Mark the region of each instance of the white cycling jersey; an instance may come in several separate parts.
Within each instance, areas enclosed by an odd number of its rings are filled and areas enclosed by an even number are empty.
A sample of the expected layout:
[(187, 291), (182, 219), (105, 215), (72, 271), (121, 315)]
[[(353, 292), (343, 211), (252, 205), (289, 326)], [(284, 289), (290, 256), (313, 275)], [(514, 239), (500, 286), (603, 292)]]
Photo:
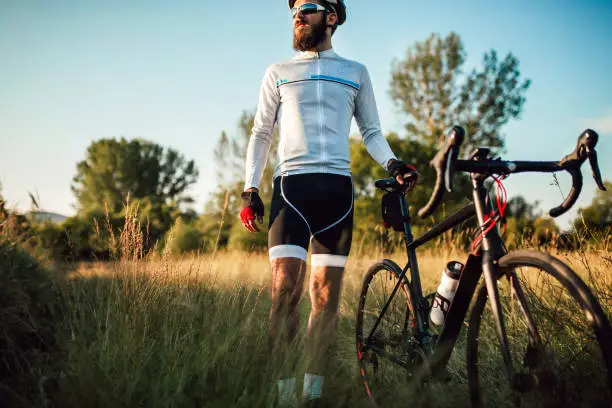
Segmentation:
[(273, 129), (276, 122), (279, 132), (278, 163), (273, 177), (307, 173), (330, 173), (350, 176), (349, 134), (352, 117), (355, 118), (367, 150), (373, 158), (385, 168), (388, 161), (395, 157), (381, 131), (378, 113), (369, 73), (364, 65), (338, 56), (332, 49), (320, 52), (303, 51), (291, 60), (271, 65), (266, 71), (261, 88), (257, 110), (247, 152), (245, 189), (259, 186), (270, 148)]

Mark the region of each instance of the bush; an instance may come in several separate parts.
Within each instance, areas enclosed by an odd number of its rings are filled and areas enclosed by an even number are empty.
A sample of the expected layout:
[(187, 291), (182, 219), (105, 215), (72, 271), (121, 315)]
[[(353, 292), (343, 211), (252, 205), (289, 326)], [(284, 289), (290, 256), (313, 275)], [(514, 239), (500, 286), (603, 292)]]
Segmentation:
[(31, 256), (18, 246), (15, 239), (10, 239), (6, 231), (0, 231), (0, 401), (2, 406), (42, 406), (47, 399), (44, 379), (52, 377), (54, 370), (50, 369), (51, 355), (56, 349), (55, 329), (61, 315), (61, 299), (58, 291), (47, 271)]
[(186, 253), (201, 252), (205, 250), (204, 233), (192, 224), (188, 224), (178, 219), (174, 227), (166, 235), (166, 244), (165, 251), (171, 254), (181, 254)]

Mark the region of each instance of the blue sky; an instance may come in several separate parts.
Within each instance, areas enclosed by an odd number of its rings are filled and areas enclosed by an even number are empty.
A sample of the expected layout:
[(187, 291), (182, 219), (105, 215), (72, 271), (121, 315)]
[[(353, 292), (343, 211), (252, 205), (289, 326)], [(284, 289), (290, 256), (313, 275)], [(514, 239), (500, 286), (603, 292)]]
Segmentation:
[[(176, 149), (195, 160), (202, 176), (192, 190), (199, 211), (215, 184), (212, 150), (222, 130), (234, 135), (241, 110), (255, 108), (262, 76), (268, 64), (292, 57), (290, 15), (284, 0), (168, 1), (154, 0), (116, 1), (0, 1), (0, 183), (9, 205), (26, 210), (29, 206), (28, 191), (37, 193), (44, 209), (72, 215), (74, 200), (70, 188), (77, 161), (84, 159), (86, 147), (94, 140), (105, 137), (142, 137)], [(484, 52), (494, 47), (501, 55), (511, 52), (519, 58), (523, 75), (533, 80), (521, 118), (505, 127), (508, 160), (556, 160), (572, 150), (581, 131), (588, 126), (600, 132), (599, 159), (604, 177), (612, 179), (612, 83), (609, 72), (612, 65), (612, 1), (426, 1), (349, 0), (348, 22), (334, 35), (334, 49), (343, 56), (366, 64), (372, 77), (384, 132), (393, 130), (401, 132), (405, 118), (394, 106), (388, 94), (392, 59), (404, 57), (407, 47), (435, 32), (445, 35), (454, 30), (461, 35), (468, 55), (467, 68), (479, 66)], [(506, 181), (510, 195), (521, 194), (532, 200), (539, 200), (546, 211), (561, 201), (560, 191), (551, 184), (551, 175), (514, 175)], [(589, 205), (596, 186), (585, 167), (585, 187), (576, 207)], [(565, 194), (570, 186), (566, 176), (561, 179)], [(571, 215), (559, 218), (561, 225), (567, 225)]]

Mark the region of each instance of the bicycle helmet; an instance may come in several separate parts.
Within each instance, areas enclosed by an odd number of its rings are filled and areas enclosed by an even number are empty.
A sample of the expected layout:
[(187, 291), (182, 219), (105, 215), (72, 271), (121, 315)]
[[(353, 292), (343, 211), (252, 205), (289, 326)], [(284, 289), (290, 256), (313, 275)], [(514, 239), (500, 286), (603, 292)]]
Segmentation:
[[(344, 0), (325, 0), (324, 2), (334, 10), (338, 16), (338, 25), (342, 25), (346, 20), (346, 6)], [(291, 10), (294, 6), (296, 0), (289, 0), (288, 3)]]

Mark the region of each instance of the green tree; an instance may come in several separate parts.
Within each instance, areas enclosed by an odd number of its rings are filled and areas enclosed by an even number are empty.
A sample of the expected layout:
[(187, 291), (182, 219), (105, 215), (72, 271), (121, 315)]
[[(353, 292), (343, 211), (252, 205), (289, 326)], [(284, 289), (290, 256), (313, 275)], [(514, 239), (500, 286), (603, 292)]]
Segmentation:
[(501, 129), (510, 119), (518, 117), (525, 101), (525, 93), (531, 81), (521, 78), (518, 59), (509, 53), (500, 61), (495, 49), (484, 54), (482, 69), (464, 73), (464, 65), (466, 58), (466, 52), (458, 34), (451, 33), (443, 38), (438, 34), (432, 34), (424, 41), (418, 42), (407, 50), (405, 59), (393, 62), (390, 94), (396, 104), (408, 117), (406, 128), (409, 137), (422, 141), (429, 145), (438, 145), (443, 138), (444, 130), (454, 125), (462, 125), (467, 133), (463, 151), (470, 151), (474, 146), (482, 145), (500, 149), (505, 145)]
[(72, 190), (77, 198), (80, 212), (103, 208), (105, 204), (112, 213), (120, 212), (129, 196), (132, 199), (147, 199), (154, 205), (164, 205), (178, 206), (182, 203), (189, 203), (193, 200), (185, 194), (187, 188), (196, 182), (198, 171), (193, 160), (188, 160), (175, 150), (163, 147), (150, 141), (138, 139), (129, 141), (121, 137), (121, 140), (111, 139), (103, 139), (94, 142), (87, 148), (87, 158), (77, 164), (77, 173), (73, 180)]
[(597, 190), (594, 198), (588, 207), (579, 209), (577, 218), (573, 222), (574, 228), (577, 230), (584, 230), (601, 232), (610, 231), (612, 228), (612, 182), (608, 181), (604, 182), (606, 188), (606, 191)]

